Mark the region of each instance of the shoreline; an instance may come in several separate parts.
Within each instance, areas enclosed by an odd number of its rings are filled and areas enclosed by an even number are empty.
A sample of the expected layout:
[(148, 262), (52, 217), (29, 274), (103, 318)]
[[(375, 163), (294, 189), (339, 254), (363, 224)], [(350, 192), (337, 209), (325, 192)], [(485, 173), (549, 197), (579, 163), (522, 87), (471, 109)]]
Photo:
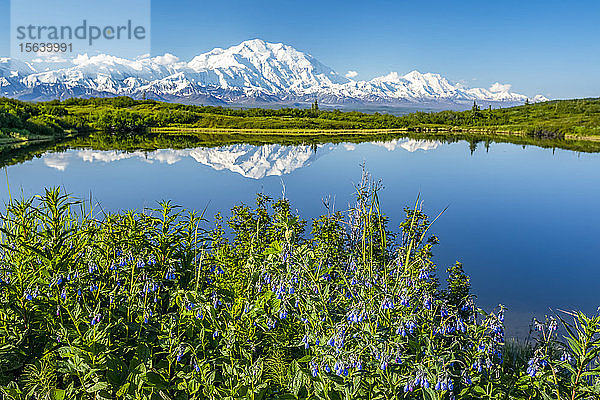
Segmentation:
[[(520, 131), (471, 127), (431, 126), (385, 129), (249, 129), (171, 126), (167, 127), (148, 127), (146, 133), (130, 135), (118, 135), (108, 134), (106, 137), (119, 141), (142, 141), (163, 137), (169, 140), (183, 139), (193, 137), (200, 139), (200, 146), (207, 139), (213, 146), (221, 140), (225, 143), (252, 141), (258, 143), (265, 141), (269, 143), (280, 141), (293, 143), (299, 141), (325, 141), (330, 140), (336, 142), (357, 140), (361, 141), (393, 139), (395, 137), (413, 137), (420, 140), (441, 140), (445, 139), (473, 141), (504, 141), (516, 144), (526, 144), (549, 148), (560, 148), (573, 151), (600, 152), (600, 136), (581, 136), (573, 134), (567, 134), (562, 137), (539, 137)], [(89, 130), (72, 131), (60, 136), (47, 137), (21, 138), (10, 141), (0, 142), (0, 154), (9, 158), (13, 152), (26, 152), (36, 146), (59, 144), (73, 139), (90, 137), (93, 141), (94, 134), (102, 134), (102, 130), (93, 129)]]
[(148, 128), (148, 133), (159, 134), (185, 133), (222, 134), (249, 134), (266, 135), (293, 136), (301, 135), (312, 136), (334, 136), (351, 135), (362, 136), (388, 134), (409, 134), (436, 133), (462, 135), (465, 134), (473, 134), (494, 136), (521, 137), (535, 138), (541, 140), (573, 140), (585, 142), (600, 142), (600, 136), (591, 136), (571, 134), (565, 134), (563, 138), (543, 138), (528, 134), (522, 131), (501, 130), (471, 127), (432, 126), (386, 129), (247, 129), (223, 128), (182, 127), (152, 127)]
[(13, 150), (20, 149), (28, 146), (47, 143), (47, 144), (59, 142), (63, 140), (70, 139), (77, 137), (90, 132), (71, 132), (69, 133), (65, 133), (63, 136), (43, 138), (38, 137), (32, 138), (25, 138), (12, 140), (0, 141), (0, 153)]

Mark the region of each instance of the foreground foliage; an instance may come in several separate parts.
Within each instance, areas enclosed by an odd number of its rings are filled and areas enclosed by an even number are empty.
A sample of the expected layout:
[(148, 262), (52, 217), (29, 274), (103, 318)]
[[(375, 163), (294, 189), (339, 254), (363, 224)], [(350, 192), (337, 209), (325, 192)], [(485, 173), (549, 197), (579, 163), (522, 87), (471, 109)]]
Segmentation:
[(468, 279), (459, 263), (449, 268), (446, 286), (439, 283), (431, 257), (437, 237), (427, 235), (431, 223), (418, 205), (408, 209), (399, 233), (390, 232), (378, 204), (378, 185), (365, 176), (357, 188), (357, 202), (347, 213), (329, 212), (309, 225), (291, 211), (289, 202), (258, 195), (255, 208), (238, 205), (225, 225), (219, 215), (210, 230), (200, 215), (184, 212), (165, 202), (159, 209), (142, 213), (109, 214), (98, 220), (80, 203), (54, 189), (40, 197), (11, 202), (2, 216), (2, 259), (0, 265), (0, 390), (6, 399), (281, 399), (285, 398), (346, 399), (594, 398), (599, 395), (598, 364), (600, 318), (576, 313), (574, 325), (565, 324), (569, 337), (566, 342), (557, 341), (557, 319), (535, 323), (539, 341), (531, 347), (512, 350), (505, 345), (502, 306), (488, 314), (475, 306)]

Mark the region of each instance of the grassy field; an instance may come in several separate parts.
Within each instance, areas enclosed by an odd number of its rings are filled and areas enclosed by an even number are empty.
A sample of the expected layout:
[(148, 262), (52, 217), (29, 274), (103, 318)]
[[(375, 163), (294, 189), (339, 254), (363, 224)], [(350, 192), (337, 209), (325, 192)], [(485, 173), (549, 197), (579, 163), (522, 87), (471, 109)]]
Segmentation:
[[(98, 131), (118, 138), (186, 135), (219, 136), (226, 140), (237, 135), (240, 139), (255, 137), (364, 137), (416, 134), (426, 137), (451, 136), (473, 136), (496, 139), (504, 137), (519, 141), (524, 137), (545, 140), (551, 147), (569, 147), (571, 142), (600, 143), (600, 99), (559, 100), (502, 109), (480, 109), (475, 103), (469, 111), (416, 112), (402, 116), (386, 114), (291, 108), (273, 109), (235, 109), (220, 107), (184, 105), (146, 100), (141, 101), (123, 97), (111, 98), (74, 99), (37, 103), (28, 103), (4, 98), (0, 99), (0, 151), (11, 151), (16, 147), (32, 143), (60, 141), (69, 136)], [(575, 148), (586, 148), (579, 143)], [(597, 147), (591, 143), (588, 148)]]

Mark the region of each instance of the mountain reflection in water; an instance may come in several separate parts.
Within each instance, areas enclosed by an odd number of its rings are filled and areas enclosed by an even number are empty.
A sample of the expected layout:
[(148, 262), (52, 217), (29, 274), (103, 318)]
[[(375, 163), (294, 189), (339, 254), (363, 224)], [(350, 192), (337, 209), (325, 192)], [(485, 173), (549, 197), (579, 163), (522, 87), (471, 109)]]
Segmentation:
[[(246, 144), (238, 144), (213, 148), (198, 148), (177, 150), (173, 149), (160, 149), (153, 151), (137, 151), (129, 152), (113, 150), (108, 151), (87, 149), (66, 153), (48, 153), (43, 156), (44, 164), (49, 167), (62, 171), (67, 168), (72, 157), (77, 157), (87, 162), (95, 163), (99, 162), (110, 163), (133, 158), (138, 158), (150, 163), (156, 162), (171, 165), (189, 157), (202, 164), (217, 170), (228, 170), (248, 178), (261, 179), (267, 176), (283, 176), (301, 168), (309, 166), (314, 160), (330, 152), (338, 146), (350, 152), (355, 149), (355, 145), (351, 144), (334, 145), (334, 144), (288, 146), (276, 144), (257, 146)], [(406, 139), (396, 139), (388, 142), (374, 142), (373, 144), (384, 148), (390, 151), (401, 149), (411, 152), (422, 150), (426, 151), (436, 149), (441, 143), (437, 141)]]

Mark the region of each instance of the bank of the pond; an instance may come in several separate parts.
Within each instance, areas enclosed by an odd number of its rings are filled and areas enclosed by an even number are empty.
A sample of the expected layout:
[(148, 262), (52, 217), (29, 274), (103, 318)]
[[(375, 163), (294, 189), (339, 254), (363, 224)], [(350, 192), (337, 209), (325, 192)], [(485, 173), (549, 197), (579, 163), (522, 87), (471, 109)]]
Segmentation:
[(224, 107), (198, 106), (168, 103), (151, 100), (136, 100), (125, 97), (110, 98), (72, 99), (39, 103), (27, 103), (5, 98), (0, 99), (0, 138), (17, 141), (23, 138), (42, 136), (49, 138), (71, 132), (90, 130), (99, 130), (118, 136), (147, 135), (148, 131), (173, 133), (179, 131), (196, 132), (201, 133), (211, 131), (216, 133), (291, 136), (358, 135), (418, 133), (476, 134), (480, 135), (525, 136), (545, 140), (575, 139), (581, 142), (595, 142), (600, 136), (600, 99), (559, 100), (500, 109), (480, 109), (476, 104), (468, 111), (415, 112), (400, 116), (377, 113), (345, 112), (334, 110), (288, 108), (274, 109), (235, 109)]
[(404, 135), (419, 134), (421, 138), (427, 139), (427, 134), (435, 134), (430, 137), (434, 140), (438, 134), (456, 135), (462, 137), (475, 134), (483, 140), (504, 137), (508, 139), (518, 137), (545, 140), (549, 143), (554, 140), (576, 141), (582, 144), (600, 142), (600, 136), (595, 136), (576, 134), (553, 135), (547, 132), (547, 137), (543, 132), (535, 133), (517, 129), (511, 130), (501, 127), (491, 127), (483, 128), (474, 126), (470, 127), (462, 127), (439, 125), (426, 125), (407, 128), (382, 129), (253, 129), (193, 127), (182, 125), (181, 126), (153, 127), (148, 128), (147, 132), (151, 134), (186, 135), (190, 134), (215, 135), (222, 135), (226, 136), (237, 135), (241, 137), (250, 136), (263, 136), (294, 137), (294, 136), (332, 138), (343, 136), (360, 138), (378, 135), (392, 137), (396, 135)]

